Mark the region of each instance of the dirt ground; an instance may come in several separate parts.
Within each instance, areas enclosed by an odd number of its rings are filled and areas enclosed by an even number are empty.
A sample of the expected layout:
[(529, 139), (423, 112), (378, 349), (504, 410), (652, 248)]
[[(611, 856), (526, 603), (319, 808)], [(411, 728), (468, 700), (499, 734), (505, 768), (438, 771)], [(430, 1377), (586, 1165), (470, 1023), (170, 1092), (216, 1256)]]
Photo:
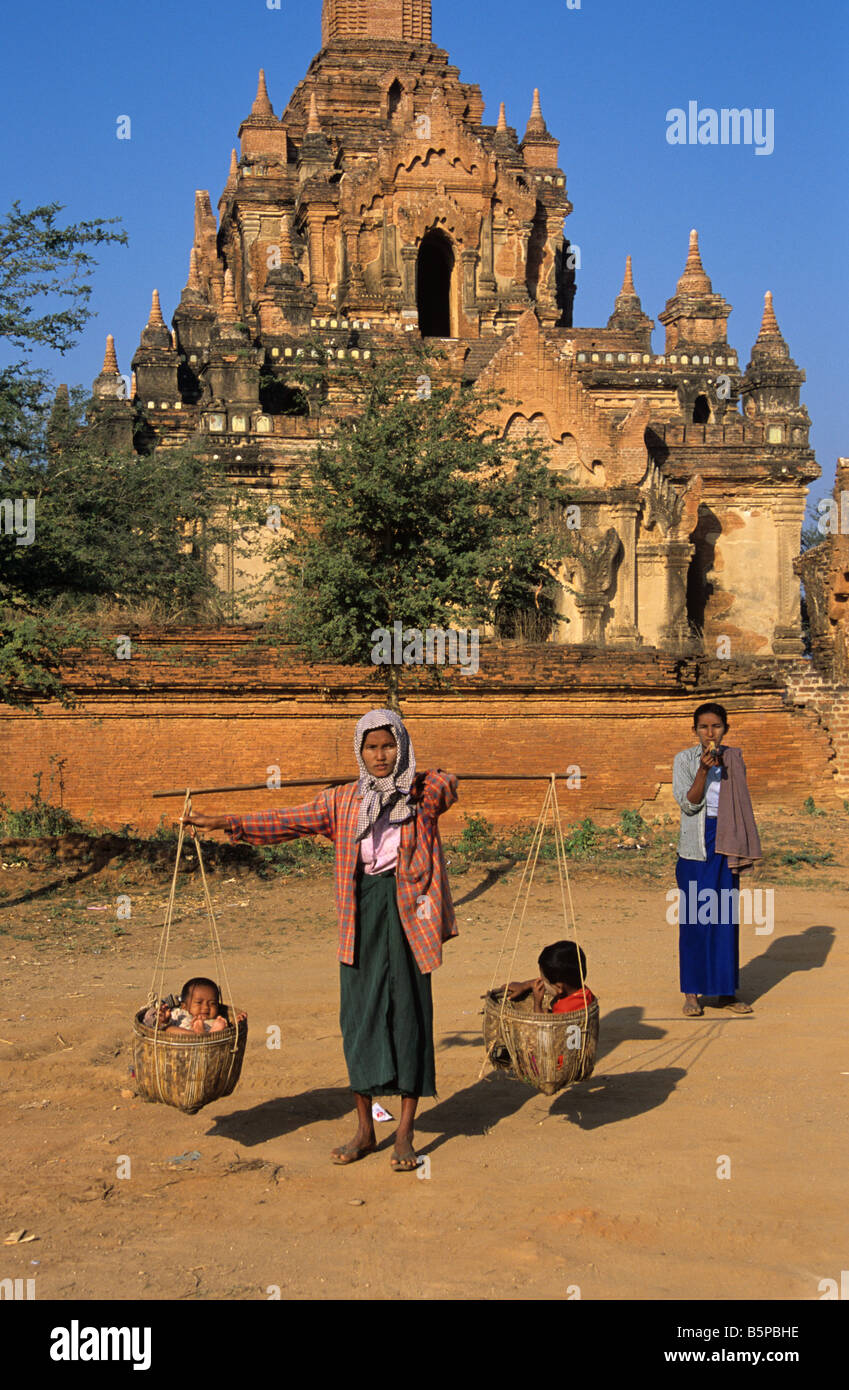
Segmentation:
[[(380, 1152), (347, 1169), (330, 1165), (329, 1150), (353, 1131), (340, 1037), (332, 880), (327, 870), (270, 881), (218, 871), (211, 882), (236, 1001), (250, 1013), (243, 1077), (234, 1095), (191, 1116), (135, 1098), (131, 1076), (131, 1015), (147, 996), (169, 885), (149, 872), (129, 887), (107, 871), (81, 879), (4, 864), (0, 898), (0, 1099), (5, 1139), (0, 1157), (0, 1233), (33, 1235), (3, 1248), (0, 1278), (35, 1278), (38, 1299), (313, 1299), (819, 1299), (819, 1283), (845, 1268), (845, 1114), (849, 1075), (845, 1020), (849, 975), (846, 834), (830, 825), (807, 827), (839, 851), (834, 865), (816, 872), (767, 862), (757, 882), (775, 887), (775, 933), (741, 928), (741, 995), (756, 1004), (754, 1017), (736, 1017), (712, 1008), (696, 1021), (681, 1016), (674, 928), (666, 922), (671, 849), (663, 872), (647, 873), (637, 858), (602, 869), (591, 860), (573, 866), (576, 915), (602, 1011), (600, 1053), (593, 1077), (549, 1099), (499, 1073), (481, 1079), (481, 995), (491, 982), (519, 873), (483, 863), (451, 874), (460, 931), (435, 979), (438, 1099), (422, 1102), (417, 1147), (431, 1162), (417, 1175), (389, 1171), (392, 1125), (379, 1125)], [(211, 967), (197, 881), (181, 880), (169, 988)], [(529, 976), (541, 946), (563, 934), (556, 878), (547, 866), (536, 879), (515, 973)], [(802, 830), (789, 821), (780, 828), (786, 844), (799, 844)], [(130, 896), (131, 919), (116, 918), (116, 893)], [(273, 1026), (280, 1027), (281, 1049), (266, 1046)]]

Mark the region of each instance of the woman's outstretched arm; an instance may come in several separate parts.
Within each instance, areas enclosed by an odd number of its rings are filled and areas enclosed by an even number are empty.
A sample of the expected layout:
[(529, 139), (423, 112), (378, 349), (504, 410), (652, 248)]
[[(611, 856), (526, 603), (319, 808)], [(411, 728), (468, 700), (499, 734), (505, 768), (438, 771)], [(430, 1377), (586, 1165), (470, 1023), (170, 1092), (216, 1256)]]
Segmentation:
[(328, 793), (322, 792), (315, 802), (299, 806), (239, 815), (225, 813), (209, 814), (194, 812), (184, 820), (185, 825), (208, 830), (224, 830), (233, 843), (245, 842), (257, 845), (280, 843), (306, 835), (321, 834), (332, 840), (335, 838), (335, 818)]
[(437, 769), (417, 774), (411, 790), (414, 799), (420, 802), (424, 814), (436, 819), (449, 809), (458, 799), (457, 785), (458, 781), (456, 776)]

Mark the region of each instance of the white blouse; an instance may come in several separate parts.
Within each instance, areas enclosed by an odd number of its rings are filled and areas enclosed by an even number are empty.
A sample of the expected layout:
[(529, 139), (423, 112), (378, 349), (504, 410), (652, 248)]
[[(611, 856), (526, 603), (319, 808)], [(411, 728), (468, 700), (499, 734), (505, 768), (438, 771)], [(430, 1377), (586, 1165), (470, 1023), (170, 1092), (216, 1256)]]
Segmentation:
[(718, 817), (718, 809), (722, 771), (722, 767), (714, 767), (709, 770), (706, 782), (705, 797), (705, 807), (707, 817), (714, 818)]

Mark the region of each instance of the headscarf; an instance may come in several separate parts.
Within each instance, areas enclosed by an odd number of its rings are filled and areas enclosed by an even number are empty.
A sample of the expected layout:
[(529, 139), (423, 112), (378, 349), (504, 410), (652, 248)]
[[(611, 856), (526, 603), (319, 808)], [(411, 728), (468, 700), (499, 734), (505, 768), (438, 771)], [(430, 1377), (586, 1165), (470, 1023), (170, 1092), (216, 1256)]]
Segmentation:
[[(376, 709), (366, 714), (358, 721), (354, 741), (354, 751), (360, 771), (359, 786), (361, 801), (357, 825), (357, 842), (370, 832), (381, 813), (391, 806), (390, 823), (399, 824), (412, 819), (415, 813), (415, 805), (408, 797), (416, 771), (415, 757), (408, 732), (399, 714), (387, 709)], [(388, 727), (394, 738), (398, 749), (394, 768), (388, 777), (378, 779), (369, 774), (362, 757), (362, 745), (369, 731)]]

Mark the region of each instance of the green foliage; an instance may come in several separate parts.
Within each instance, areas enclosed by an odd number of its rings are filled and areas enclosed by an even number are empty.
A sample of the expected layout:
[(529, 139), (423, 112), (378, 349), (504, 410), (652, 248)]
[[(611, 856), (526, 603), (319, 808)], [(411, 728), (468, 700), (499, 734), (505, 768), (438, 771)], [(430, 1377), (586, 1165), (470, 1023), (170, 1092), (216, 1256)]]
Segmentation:
[(149, 838), (155, 842), (174, 843), (175, 845), (178, 837), (178, 829), (164, 812), (160, 817), (156, 827)]
[(648, 829), (647, 823), (638, 811), (629, 810), (625, 810), (621, 813), (620, 820), (620, 824), (621, 834), (629, 836), (637, 836)]
[[(561, 480), (547, 470), (543, 448), (531, 440), (502, 440), (485, 419), (496, 402), (455, 382), (439, 383), (433, 354), (393, 358), (374, 366), (334, 367), (333, 390), (349, 392), (350, 415), (318, 445), (288, 500), (292, 534), (277, 541), (270, 551), (286, 605), (281, 634), (312, 658), (368, 664), (377, 628), (391, 631), (395, 621), (424, 632), (429, 627), (481, 626), (522, 610), (541, 613), (548, 622), (555, 621), (552, 602), (545, 592), (549, 569), (569, 547), (569, 535), (557, 519), (567, 500)], [(303, 373), (317, 411), (328, 388), (328, 371), (321, 365)], [(427, 377), (430, 395), (416, 388)]]
[(300, 386), (292, 386), (280, 378), (272, 371), (266, 368), (260, 371), (259, 386), (259, 398), (262, 409), (272, 414), (290, 416), (290, 415), (305, 416), (309, 415), (309, 399)]
[(486, 857), (490, 857), (497, 852), (498, 846), (492, 824), (483, 816), (472, 815), (466, 817), (462, 832), (452, 843), (452, 850), (468, 860), (475, 860)]
[(86, 827), (61, 806), (56, 806), (41, 796), (42, 773), (38, 771), (35, 775), (36, 791), (30, 794), (30, 805), (21, 810), (12, 810), (4, 800), (0, 798), (0, 833), (5, 838), (36, 838), (86, 831)]
[(803, 810), (808, 814), (812, 816), (823, 817), (827, 815), (826, 811), (817, 808), (813, 796), (809, 795), (803, 804)]
[(256, 848), (255, 854), (260, 863), (260, 873), (304, 873), (311, 870), (327, 868), (333, 864), (335, 856), (334, 846), (309, 836), (298, 840), (274, 846), (261, 846)]
[(22, 353), (18, 361), (4, 364), (0, 370), (0, 460), (5, 461), (13, 451), (28, 445), (34, 417), (45, 411), (46, 377), (30, 368), (27, 359), (36, 347), (48, 347), (63, 354), (73, 347), (91, 317), (89, 303), (93, 287), (88, 278), (97, 264), (85, 247), (112, 243), (127, 244), (127, 233), (113, 229), (120, 219), (86, 221), (65, 227), (56, 226), (56, 216), (63, 208), (55, 203), (24, 212), (17, 200), (0, 224), (0, 345)]
[(141, 604), (148, 622), (219, 621), (226, 603), (213, 580), (213, 548), (235, 532), (237, 550), (251, 551), (251, 529), (261, 520), (258, 504), (238, 501), (221, 473), (194, 449), (129, 457), (105, 451), (95, 431), (82, 431), (86, 394), (76, 388), (65, 403), (55, 406), (48, 426), (49, 380), (29, 368), (25, 357), (40, 345), (67, 352), (90, 318), (88, 274), (96, 264), (85, 246), (127, 239), (101, 220), (59, 229), (55, 223), (58, 204), (23, 213), (17, 202), (0, 228), (0, 341), (24, 353), (23, 359), (0, 370), (0, 497), (19, 501), (34, 526), (24, 542), (6, 525), (0, 532), (0, 702), (31, 709), (39, 698), (74, 704), (61, 672), (63, 653), (70, 648), (110, 647), (116, 634), (126, 631), (128, 619)]
[(599, 847), (600, 839), (600, 828), (587, 816), (579, 824), (565, 841), (565, 849), (570, 856), (579, 857), (590, 856)]
[(780, 863), (788, 865), (806, 864), (816, 867), (832, 863), (835, 859), (832, 851), (819, 851), (812, 849), (801, 849), (785, 852), (780, 857)]
[(800, 553), (804, 553), (820, 543), (825, 539), (823, 532), (819, 527), (822, 519), (814, 499), (809, 498), (800, 536)]
[(4, 471), (4, 486), (12, 496), (31, 499), (35, 505), (35, 537), (32, 544), (17, 546), (14, 537), (0, 538), (0, 582), (18, 589), (37, 609), (91, 616), (100, 600), (122, 603), (148, 602), (158, 607), (164, 621), (217, 617), (219, 597), (209, 561), (212, 548), (228, 535), (228, 522), (215, 519), (219, 507), (228, 501), (225, 476), (192, 448), (142, 456), (103, 453), (89, 435), (80, 432), (82, 401), (77, 397), (66, 421), (54, 426), (38, 448), (12, 459)]

